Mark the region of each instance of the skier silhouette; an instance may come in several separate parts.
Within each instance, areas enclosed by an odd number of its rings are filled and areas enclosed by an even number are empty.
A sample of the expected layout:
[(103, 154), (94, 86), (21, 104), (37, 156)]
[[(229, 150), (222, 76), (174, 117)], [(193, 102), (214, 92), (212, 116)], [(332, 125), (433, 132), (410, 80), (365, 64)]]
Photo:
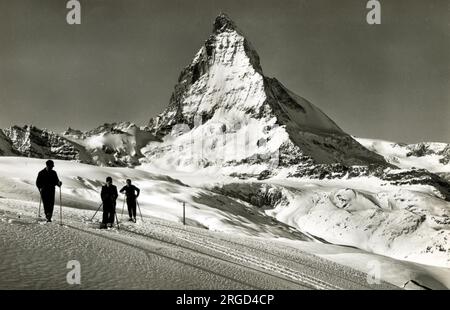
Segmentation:
[(129, 216), (130, 217), (129, 221), (133, 221), (136, 222), (136, 200), (140, 193), (140, 189), (135, 186), (131, 184), (131, 180), (127, 178), (126, 183), (126, 185), (120, 190), (120, 194), (125, 192), (127, 205)]
[(101, 198), (103, 203), (103, 216), (102, 223), (100, 227), (102, 229), (106, 229), (108, 224), (111, 228), (114, 222), (114, 218), (116, 210), (116, 200), (118, 196), (117, 187), (112, 184), (112, 178), (107, 176), (106, 181), (106, 185), (102, 186), (101, 194)]
[(51, 218), (52, 218), (55, 200), (55, 186), (61, 187), (62, 183), (59, 179), (57, 173), (53, 170), (54, 166), (54, 163), (51, 159), (46, 162), (46, 168), (45, 168), (39, 172), (36, 181), (36, 185), (40, 192), (41, 198), (43, 202), (44, 210), (47, 222), (51, 222)]

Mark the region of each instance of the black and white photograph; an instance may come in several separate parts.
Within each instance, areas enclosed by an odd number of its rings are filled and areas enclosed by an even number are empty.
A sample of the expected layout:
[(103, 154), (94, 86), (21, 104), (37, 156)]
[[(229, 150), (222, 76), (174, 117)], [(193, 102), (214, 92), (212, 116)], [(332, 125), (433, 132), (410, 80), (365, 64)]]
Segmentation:
[[(276, 291), (331, 290), (446, 290), (450, 287), (450, 0), (439, 0), (0, 0), (0, 290), (101, 290), (178, 291), (167, 305), (266, 304), (277, 303)], [(247, 294), (225, 295), (221, 298), (189, 293), (207, 290), (214, 292), (241, 291)]]

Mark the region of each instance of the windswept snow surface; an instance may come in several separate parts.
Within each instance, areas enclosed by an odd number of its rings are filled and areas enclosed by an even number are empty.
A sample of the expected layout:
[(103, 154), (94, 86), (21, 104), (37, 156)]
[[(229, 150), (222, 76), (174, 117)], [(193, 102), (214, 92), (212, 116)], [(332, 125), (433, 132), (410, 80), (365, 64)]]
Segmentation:
[[(88, 289), (391, 289), (396, 287), (386, 283), (368, 285), (365, 274), (270, 240), (255, 238), (243, 238), (227, 234), (213, 233), (209, 231), (146, 217), (145, 223), (131, 224), (124, 221), (119, 229), (98, 230), (98, 223), (94, 224), (85, 221), (94, 212), (65, 209), (64, 225), (60, 227), (57, 223), (47, 224), (37, 223), (35, 218), (31, 217), (29, 204), (24, 203), (21, 207), (15, 206), (16, 211), (20, 210), (21, 217), (17, 219), (17, 213), (10, 212), (10, 207), (2, 207), (0, 226), (2, 246), (2, 256), (0, 288), (51, 289), (75, 288)], [(80, 261), (81, 268), (81, 286), (71, 286), (66, 283), (67, 263), (72, 260)]]
[[(258, 207), (268, 215), (305, 233), (322, 239), (334, 244), (351, 246), (370, 252), (388, 256), (396, 259), (445, 268), (450, 268), (450, 202), (443, 200), (429, 186), (415, 184), (398, 186), (387, 183), (375, 177), (358, 177), (347, 179), (329, 179), (285, 178), (284, 173), (264, 181), (259, 181), (254, 178), (241, 180), (227, 176), (210, 175), (206, 169), (195, 174), (189, 174), (164, 170), (155, 170), (163, 174), (167, 174), (193, 186), (207, 188), (215, 192), (244, 201)], [(157, 169), (144, 166), (140, 169)]]
[[(288, 238), (297, 238), (292, 235), (295, 230), (279, 223), (274, 222), (273, 219), (249, 204), (199, 188), (193, 188), (169, 177), (133, 169), (99, 167), (72, 162), (62, 161), (55, 161), (57, 171), (63, 184), (62, 191), (65, 206), (84, 209), (96, 210), (100, 204), (100, 190), (107, 176), (111, 176), (119, 189), (124, 186), (127, 178), (132, 179), (135, 185), (139, 187), (142, 193), (139, 198), (139, 205), (143, 215), (161, 218), (182, 223), (183, 202), (187, 205), (186, 217), (189, 225), (203, 227), (212, 230), (265, 237), (282, 236)], [(0, 195), (5, 199), (26, 199), (39, 203), (39, 193), (35, 185), (35, 179), (38, 172), (45, 167), (45, 160), (10, 157), (0, 158)], [(121, 215), (124, 205), (123, 197), (119, 197), (117, 208)], [(310, 237), (299, 236), (305, 240)], [(122, 213), (126, 214), (126, 210)]]
[[(392, 289), (392, 285), (386, 283), (368, 284), (366, 272), (372, 272), (371, 261), (379, 262), (381, 267), (381, 279), (399, 287), (418, 289), (424, 287), (443, 288), (448, 286), (448, 270), (399, 261), (352, 248), (321, 243), (318, 239), (279, 222), (255, 207), (241, 200), (224, 196), (205, 189), (189, 186), (165, 175), (125, 168), (107, 168), (56, 160), (56, 169), (63, 183), (63, 226), (59, 226), (59, 208), (57, 199), (53, 223), (47, 224), (37, 221), (39, 198), (34, 182), (37, 172), (44, 166), (44, 160), (23, 158), (0, 158), (0, 237), (1, 243), (0, 288), (74, 288), (66, 283), (67, 265), (68, 260), (79, 260), (82, 270), (82, 288), (104, 289), (108, 288), (191, 289), (360, 289)], [(137, 224), (127, 222), (126, 210), (121, 216), (122, 200), (117, 206), (121, 228), (105, 231), (97, 229), (102, 212), (97, 213), (93, 224), (90, 220), (99, 205), (99, 190), (106, 176), (111, 176), (119, 187), (129, 176), (142, 190), (140, 205), (145, 222), (138, 220)], [(182, 226), (182, 202), (186, 202), (187, 226)]]
[(434, 195), (425, 187), (417, 186), (405, 187), (387, 186), (375, 178), (361, 178), (341, 180), (281, 179), (274, 178), (264, 181), (253, 180), (228, 182), (211, 186), (212, 190), (218, 193), (243, 200), (260, 207), (266, 214), (303, 232), (323, 239), (330, 243), (351, 246), (367, 251), (399, 259), (435, 266), (450, 268), (450, 203)]

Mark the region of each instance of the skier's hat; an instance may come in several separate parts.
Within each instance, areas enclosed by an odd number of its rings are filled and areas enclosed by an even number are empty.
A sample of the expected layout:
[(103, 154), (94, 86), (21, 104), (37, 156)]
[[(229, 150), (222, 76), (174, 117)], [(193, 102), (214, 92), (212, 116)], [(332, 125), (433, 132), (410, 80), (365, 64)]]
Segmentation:
[(54, 167), (54, 162), (51, 160), (47, 160), (46, 162), (46, 166), (49, 167)]

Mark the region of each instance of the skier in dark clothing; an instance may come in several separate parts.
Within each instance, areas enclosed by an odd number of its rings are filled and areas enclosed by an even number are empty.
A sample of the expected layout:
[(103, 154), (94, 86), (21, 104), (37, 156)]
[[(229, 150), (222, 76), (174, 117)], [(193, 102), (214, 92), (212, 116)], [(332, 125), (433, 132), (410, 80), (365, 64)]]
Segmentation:
[(106, 181), (106, 185), (102, 186), (101, 194), (101, 198), (103, 203), (103, 219), (100, 228), (107, 228), (107, 224), (111, 227), (113, 226), (116, 209), (116, 200), (118, 196), (117, 187), (112, 184), (112, 178), (107, 176)]
[(53, 170), (54, 166), (54, 162), (51, 160), (46, 161), (46, 168), (45, 168), (39, 172), (36, 181), (36, 185), (39, 189), (44, 208), (45, 215), (47, 220), (47, 222), (51, 222), (51, 218), (52, 218), (55, 200), (55, 186), (61, 187), (62, 183), (59, 179), (57, 173)]
[(126, 184), (120, 191), (120, 193), (125, 193), (126, 197), (127, 205), (129, 216), (130, 217), (129, 221), (134, 221), (136, 224), (136, 200), (140, 193), (140, 189), (135, 186), (131, 184), (131, 180), (127, 178), (126, 183)]

